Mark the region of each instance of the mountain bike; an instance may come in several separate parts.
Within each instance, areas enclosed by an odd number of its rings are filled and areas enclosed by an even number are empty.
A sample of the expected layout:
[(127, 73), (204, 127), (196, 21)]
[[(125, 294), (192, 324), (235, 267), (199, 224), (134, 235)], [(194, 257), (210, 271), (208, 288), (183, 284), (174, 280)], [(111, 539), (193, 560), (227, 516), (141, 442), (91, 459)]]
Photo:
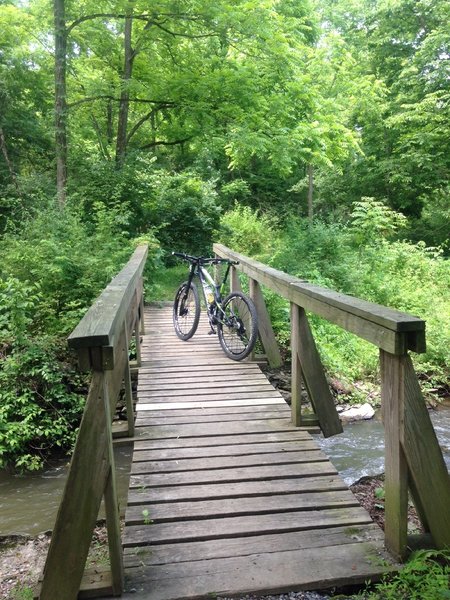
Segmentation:
[[(176, 334), (183, 341), (189, 340), (196, 332), (199, 322), (201, 309), (199, 291), (194, 282), (195, 278), (199, 279), (210, 327), (210, 333), (217, 333), (221, 347), (227, 356), (233, 360), (239, 361), (248, 356), (254, 348), (258, 335), (257, 313), (253, 301), (243, 293), (236, 291), (230, 293), (223, 298), (226, 283), (231, 267), (239, 263), (227, 259), (198, 257), (182, 253), (175, 252), (171, 254), (190, 263), (188, 280), (181, 284), (176, 293), (173, 308), (173, 321)], [(216, 283), (205, 267), (209, 265), (227, 265), (222, 281)]]

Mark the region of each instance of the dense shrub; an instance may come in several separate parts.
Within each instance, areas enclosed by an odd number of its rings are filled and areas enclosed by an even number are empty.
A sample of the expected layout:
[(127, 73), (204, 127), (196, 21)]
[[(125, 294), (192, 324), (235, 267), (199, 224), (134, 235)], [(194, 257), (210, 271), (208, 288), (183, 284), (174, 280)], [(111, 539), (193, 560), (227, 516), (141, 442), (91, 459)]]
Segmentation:
[[(91, 221), (86, 226), (77, 212), (67, 208), (64, 212), (52, 207), (25, 222), (20, 230), (6, 234), (0, 241), (2, 260), (0, 274), (0, 467), (8, 465), (21, 469), (39, 468), (47, 455), (54, 449), (70, 450), (81, 415), (84, 401), (80, 391), (80, 384), (65, 339), (95, 298), (131, 255), (135, 244), (124, 229), (127, 219), (126, 209), (108, 210), (101, 204), (95, 206)], [(149, 232), (150, 249), (147, 271), (151, 272), (159, 253), (158, 243)]]
[[(248, 209), (236, 208), (223, 216), (222, 241), (238, 251), (257, 257), (276, 268), (325, 287), (407, 312), (427, 321), (427, 354), (413, 356), (417, 368), (433, 380), (445, 380), (450, 357), (447, 333), (450, 328), (449, 284), (450, 280), (450, 262), (444, 258), (440, 250), (426, 247), (423, 242), (413, 243), (392, 239), (403, 220), (397, 214), (371, 199), (363, 199), (355, 208), (350, 224), (315, 222), (292, 218), (282, 230)], [(330, 374), (349, 380), (377, 377), (378, 353), (376, 347), (312, 314), (310, 319), (323, 360)], [(273, 323), (281, 340), (287, 342), (290, 329), (288, 303), (279, 299), (275, 293), (265, 291)]]
[(122, 170), (118, 171), (108, 162), (101, 162), (90, 165), (80, 171), (76, 189), (71, 193), (72, 200), (90, 222), (101, 206), (115, 214), (126, 213), (127, 217), (122, 224), (122, 230), (127, 232), (131, 236), (144, 233), (150, 230), (155, 231), (162, 248), (167, 253), (177, 250), (195, 254), (205, 254), (211, 250), (213, 232), (217, 229), (221, 212), (215, 184), (212, 180), (206, 180), (192, 170), (187, 170), (176, 173), (157, 165), (155, 158), (138, 156), (133, 161), (129, 160)]

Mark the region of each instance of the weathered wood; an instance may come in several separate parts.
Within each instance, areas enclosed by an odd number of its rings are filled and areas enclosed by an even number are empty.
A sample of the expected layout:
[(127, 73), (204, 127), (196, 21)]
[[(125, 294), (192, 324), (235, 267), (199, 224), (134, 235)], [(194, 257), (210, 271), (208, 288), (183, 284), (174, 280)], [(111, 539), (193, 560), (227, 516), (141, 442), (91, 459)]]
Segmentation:
[(124, 547), (144, 545), (157, 545), (163, 543), (171, 543), (185, 541), (220, 539), (226, 537), (235, 537), (245, 533), (245, 535), (268, 534), (276, 532), (288, 532), (345, 525), (354, 526), (371, 523), (370, 517), (366, 511), (359, 506), (352, 506), (330, 509), (302, 511), (291, 511), (287, 513), (248, 515), (244, 517), (226, 517), (219, 519), (210, 519), (164, 523), (155, 523), (148, 527), (134, 526), (128, 526), (125, 531), (124, 542)]
[(69, 337), (69, 345), (74, 348), (85, 347), (96, 347), (113, 346), (114, 337), (122, 325), (123, 319), (127, 313), (130, 302), (134, 295), (144, 267), (149, 247), (145, 244), (138, 247), (131, 258), (122, 270), (111, 282), (94, 303)]
[[(130, 364), (127, 356), (125, 363), (124, 379), (125, 403), (127, 414), (128, 434), (131, 438), (134, 434), (135, 428), (134, 423), (135, 417), (134, 413), (133, 398), (132, 390), (131, 375)], [(128, 338), (127, 334), (125, 335), (126, 343), (127, 350), (129, 346)]]
[[(337, 471), (330, 462), (323, 461), (312, 463), (298, 463), (277, 465), (276, 469), (271, 466), (256, 466), (231, 469), (223, 469), (215, 472), (209, 471), (195, 471), (195, 484), (210, 483), (215, 483), (219, 485), (229, 482), (264, 480), (268, 478), (275, 479), (283, 479), (289, 477), (299, 478), (313, 476), (335, 475)], [(176, 472), (177, 473), (132, 475), (130, 479), (130, 488), (145, 487), (155, 487), (190, 484), (194, 481), (192, 473)]]
[(347, 489), (343, 481), (335, 474), (330, 475), (310, 476), (299, 478), (287, 478), (251, 481), (223, 482), (218, 486), (214, 483), (204, 484), (190, 484), (181, 486), (147, 487), (130, 488), (128, 502), (130, 506), (136, 504), (152, 504), (190, 501), (195, 502), (206, 500), (249, 497), (253, 498), (295, 493), (305, 493), (326, 492), (332, 490), (342, 490)]
[(107, 384), (104, 376), (104, 385), (103, 394), (105, 406), (105, 418), (106, 440), (109, 469), (104, 492), (104, 498), (108, 538), (109, 556), (111, 568), (111, 576), (112, 590), (114, 597), (122, 594), (124, 584), (123, 561), (121, 539), (120, 516), (117, 491), (115, 469), (115, 463), (112, 442), (112, 430), (110, 414), (110, 401), (108, 395), (108, 391)]
[(276, 338), (272, 326), (271, 322), (260, 287), (257, 281), (250, 279), (249, 284), (249, 294), (255, 305), (258, 317), (258, 327), (259, 335), (269, 363), (272, 368), (276, 368), (281, 366), (283, 362)]
[(220, 256), (239, 261), (237, 268), (247, 275), (305, 309), (325, 318), (334, 323), (341, 326), (383, 349), (394, 354), (402, 354), (409, 348), (417, 352), (425, 352), (425, 321), (399, 311), (332, 291), (322, 287), (308, 283), (237, 253), (219, 244), (214, 244), (214, 251)]
[(407, 544), (408, 498), (408, 489), (407, 484), (408, 476), (407, 465), (402, 446), (404, 435), (404, 413), (405, 407), (403, 358), (385, 352), (381, 349), (380, 353), (382, 410), (385, 430), (385, 535), (386, 545), (395, 557), (401, 558), (405, 556)]
[(243, 406), (241, 407), (278, 405), (282, 406), (285, 402), (279, 398), (268, 394), (256, 394), (256, 397), (249, 397), (253, 394), (248, 393), (244, 394), (240, 393), (241, 399), (232, 400), (228, 397), (221, 400), (214, 399), (221, 396), (210, 396), (195, 400), (178, 401), (175, 399), (166, 398), (166, 402), (159, 402), (153, 401), (149, 404), (147, 403), (139, 402), (139, 410), (145, 411), (156, 410), (163, 410), (180, 409), (184, 408), (189, 409), (199, 407), (208, 408), (219, 407), (232, 407)]
[(133, 457), (133, 463), (144, 461), (155, 461), (159, 460), (176, 462), (180, 459), (193, 458), (227, 456), (225, 457), (241, 456), (279, 452), (285, 453), (302, 451), (307, 450), (317, 450), (317, 444), (309, 439), (304, 440), (293, 440), (282, 442), (274, 442), (245, 444), (227, 445), (212, 447), (198, 447), (178, 448), (146, 450), (135, 449)]
[[(313, 492), (308, 494), (294, 493), (250, 498), (246, 497), (209, 500), (204, 500), (196, 502), (178, 502), (174, 504), (162, 503), (157, 505), (153, 504), (149, 510), (149, 514), (153, 523), (158, 523), (188, 520), (209, 519), (228, 517), (237, 517), (284, 512), (289, 513), (293, 511), (305, 510), (353, 507), (359, 506), (357, 499), (349, 490), (341, 490), (337, 491)], [(145, 519), (144, 512), (147, 505), (146, 503), (129, 506), (126, 513), (126, 525), (145, 525)]]
[(76, 600), (79, 591), (88, 552), (110, 466), (108, 456), (105, 424), (106, 420), (104, 396), (104, 375), (99, 372), (94, 372), (67, 479), (57, 517), (44, 569), (44, 575), (39, 600), (54, 600), (59, 597), (68, 600)]
[[(224, 559), (178, 563), (169, 568), (165, 565), (155, 565), (145, 569), (138, 568), (130, 569), (130, 576), (137, 587), (150, 591), (146, 597), (150, 600), (163, 600), (169, 598), (194, 599), (212, 597), (242, 597), (256, 587), (268, 594), (310, 589), (328, 589), (347, 585), (364, 584), (367, 580), (376, 581), (380, 578), (380, 568), (375, 566), (371, 543), (362, 551), (360, 542), (345, 544), (345, 553), (336, 546), (303, 549), (274, 553), (268, 547), (263, 553)], [(326, 569), (318, 569), (318, 565), (326, 565)], [(391, 570), (386, 566), (385, 571)]]
[(312, 548), (332, 547), (337, 548), (360, 541), (366, 544), (376, 541), (382, 541), (383, 531), (374, 523), (358, 527), (335, 527), (328, 529), (315, 529), (307, 531), (297, 531), (293, 533), (271, 534), (258, 536), (231, 538), (218, 540), (161, 545), (156, 547), (125, 548), (124, 552), (126, 566), (131, 567), (164, 564), (174, 564), (191, 561), (193, 555), (199, 560), (218, 560), (222, 558), (232, 558), (278, 552), (285, 553), (295, 550), (302, 550), (306, 552)]
[(300, 347), (300, 307), (293, 303), (290, 303), (291, 335), (291, 417), (292, 423), (296, 426), (302, 426), (301, 396), (302, 388), (302, 379), (301, 366), (299, 357)]
[(402, 442), (411, 477), (420, 502), (420, 508), (424, 515), (431, 534), (437, 548), (450, 547), (450, 477), (432, 424), (420, 388), (414, 368), (410, 357), (406, 355), (402, 360), (405, 402), (404, 413), (404, 437)]
[(326, 379), (325, 374), (304, 309), (300, 307), (295, 313), (298, 324), (298, 334), (297, 355), (300, 363), (302, 376), (310, 399), (313, 405), (322, 430), (325, 437), (329, 437), (343, 432), (342, 426)]
[(201, 470), (210, 470), (234, 468), (249, 467), (258, 467), (268, 465), (278, 465), (308, 463), (327, 461), (327, 457), (318, 449), (312, 450), (306, 450), (287, 452), (280, 452), (259, 454), (237, 455), (230, 457), (202, 457), (196, 458), (192, 457), (184, 459), (179, 457), (177, 460), (161, 460), (150, 462), (141, 462), (133, 463), (131, 471), (132, 475), (145, 474), (181, 472)]
[[(141, 427), (144, 422), (151, 426), (166, 425), (177, 425), (197, 423), (210, 423), (214, 424), (232, 421), (254, 421), (255, 415), (251, 413), (242, 413), (215, 415), (191, 415), (186, 410), (186, 416), (182, 417), (171, 416), (172, 410), (157, 411), (166, 415), (161, 416), (155, 416), (155, 411), (147, 411), (148, 417), (139, 418), (139, 423)], [(279, 411), (279, 406), (277, 403), (275, 411), (257, 412), (258, 419), (285, 419), (289, 410), (286, 404), (286, 410)], [(261, 408), (261, 405), (258, 405), (254, 408)]]

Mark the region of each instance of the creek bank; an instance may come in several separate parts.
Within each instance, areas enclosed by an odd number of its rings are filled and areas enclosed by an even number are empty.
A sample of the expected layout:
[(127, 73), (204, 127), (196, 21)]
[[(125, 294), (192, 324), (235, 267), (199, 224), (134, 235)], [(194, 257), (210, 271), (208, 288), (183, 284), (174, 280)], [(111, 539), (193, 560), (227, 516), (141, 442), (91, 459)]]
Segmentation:
[[(36, 536), (16, 535), (0, 537), (0, 598), (7, 600), (12, 600), (16, 598), (28, 598), (38, 581), (43, 569), (51, 538), (51, 531), (47, 531)], [(87, 569), (106, 563), (109, 559), (107, 537), (107, 532), (104, 521), (99, 521), (94, 531), (93, 537), (87, 560)]]

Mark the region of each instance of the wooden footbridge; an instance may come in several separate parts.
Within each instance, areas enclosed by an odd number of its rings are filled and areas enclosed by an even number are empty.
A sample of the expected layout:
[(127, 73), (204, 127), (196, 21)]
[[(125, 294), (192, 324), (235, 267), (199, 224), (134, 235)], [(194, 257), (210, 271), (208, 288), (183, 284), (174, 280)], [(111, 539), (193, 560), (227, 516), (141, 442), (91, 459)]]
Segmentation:
[[(108, 596), (168, 600), (271, 593), (292, 590), (327, 589), (376, 580), (408, 551), (407, 524), (408, 485), (425, 526), (437, 548), (450, 544), (450, 480), (407, 351), (424, 351), (424, 323), (417, 318), (307, 284), (216, 244), (215, 253), (241, 261), (238, 268), (250, 278), (250, 291), (258, 310), (261, 342), (267, 359), (274, 366), (281, 362), (259, 284), (270, 287), (291, 301), (292, 401), (291, 409), (262, 373), (255, 359), (237, 363), (226, 358), (204, 322), (189, 343), (178, 340), (173, 331), (170, 306), (143, 307), (142, 277), (147, 249), (140, 246), (124, 269), (108, 286), (69, 338), (70, 345), (77, 349), (81, 368), (92, 370), (92, 382), (44, 572), (37, 596), (45, 600)], [(386, 434), (386, 530), (384, 535), (357, 501), (309, 434), (322, 430), (327, 437), (342, 431), (304, 310), (311, 310), (380, 346), (383, 411)], [(135, 443), (124, 529), (121, 525), (115, 482), (111, 422), (119, 396), (123, 397), (129, 416), (125, 435)], [(110, 562), (104, 569), (84, 569), (102, 497), (106, 511)], [(302, 414), (300, 402), (301, 381), (308, 392), (315, 414)], [(139, 366), (137, 404), (134, 408), (130, 372)], [(232, 287), (240, 286), (234, 270)], [(136, 355), (130, 367), (130, 346)]]

